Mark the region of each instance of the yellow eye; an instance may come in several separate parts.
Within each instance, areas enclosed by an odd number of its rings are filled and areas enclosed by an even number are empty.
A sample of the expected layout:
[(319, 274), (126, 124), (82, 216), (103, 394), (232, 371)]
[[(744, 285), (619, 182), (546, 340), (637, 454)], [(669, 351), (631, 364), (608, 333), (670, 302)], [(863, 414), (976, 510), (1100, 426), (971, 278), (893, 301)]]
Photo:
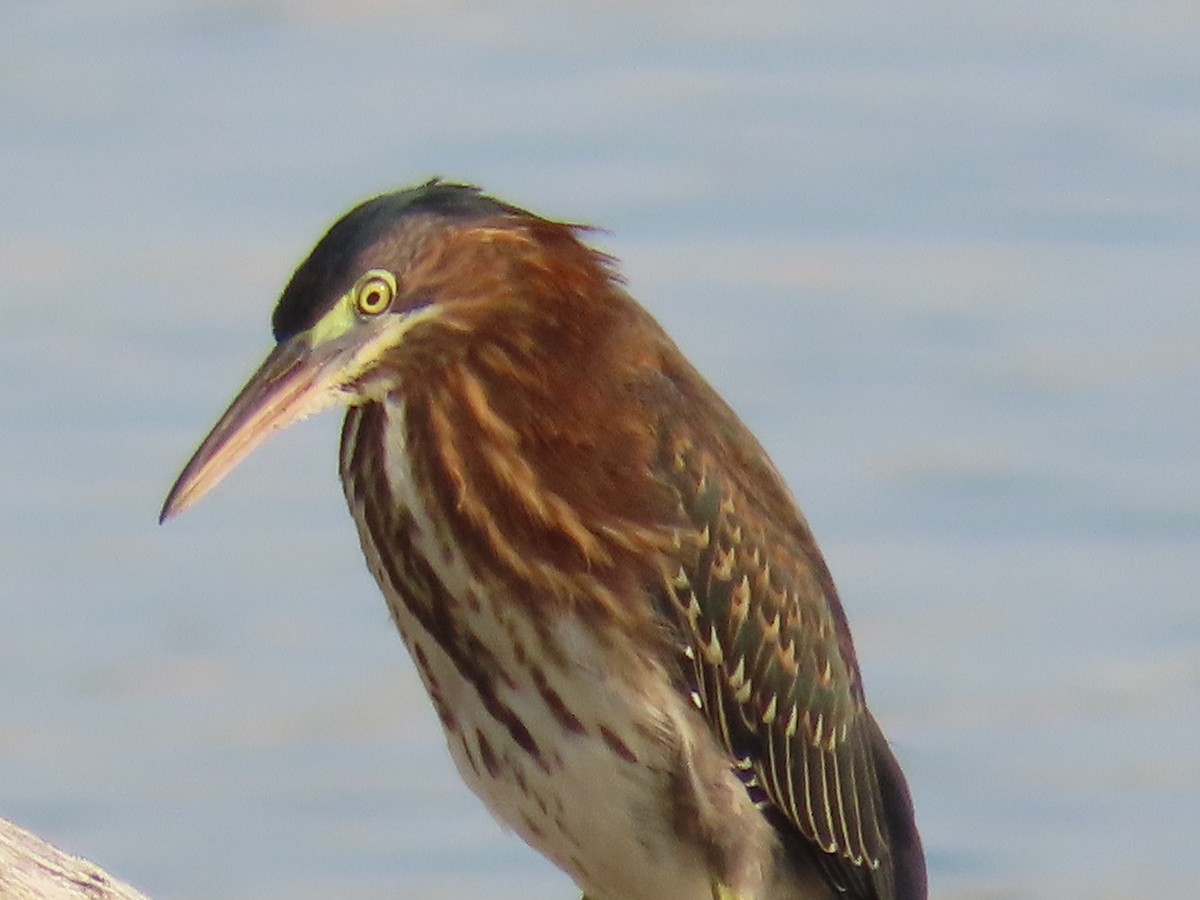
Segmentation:
[(368, 272), (357, 283), (354, 293), (356, 306), (362, 314), (370, 316), (379, 315), (389, 308), (397, 292), (397, 284), (394, 276), (390, 271), (376, 269)]

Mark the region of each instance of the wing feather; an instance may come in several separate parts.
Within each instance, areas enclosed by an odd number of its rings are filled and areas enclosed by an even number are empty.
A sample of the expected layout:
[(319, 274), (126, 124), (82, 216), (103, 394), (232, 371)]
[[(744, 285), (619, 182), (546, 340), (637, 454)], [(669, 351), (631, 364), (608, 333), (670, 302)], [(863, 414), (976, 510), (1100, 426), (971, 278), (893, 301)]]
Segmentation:
[[(678, 392), (660, 422), (661, 476), (677, 494), (685, 525), (678, 535), (674, 575), (665, 585), (691, 653), (683, 660), (686, 688), (701, 698), (700, 709), (739, 767), (746, 787), (780, 815), (793, 836), (781, 835), (798, 858), (814, 859), (834, 889), (858, 898), (924, 897), (924, 869), (896, 872), (889, 840), (908, 841), (900, 855), (910, 867), (920, 862), (919, 841), (911, 824), (911, 803), (888, 748), (865, 705), (857, 662), (836, 589), (807, 525), (783, 483), (751, 435), (711, 391)], [(908, 824), (897, 837), (890, 830), (906, 817)], [(890, 774), (884, 784), (876, 771), (882, 764)]]

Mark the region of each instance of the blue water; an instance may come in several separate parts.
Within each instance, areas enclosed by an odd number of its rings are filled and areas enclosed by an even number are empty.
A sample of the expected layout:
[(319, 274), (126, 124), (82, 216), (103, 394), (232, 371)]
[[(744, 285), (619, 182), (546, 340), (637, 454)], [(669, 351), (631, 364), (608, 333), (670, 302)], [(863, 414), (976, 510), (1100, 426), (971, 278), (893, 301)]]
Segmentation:
[(154, 516), (177, 470), (269, 345), (268, 312), (291, 269), (334, 216), (360, 197), (438, 174), (468, 180), (547, 215), (602, 224), (638, 295), (757, 431), (796, 491), (828, 555), (851, 618), (871, 699), (911, 779), (939, 899), (1200, 897), (1200, 116), (1200, 7), (1193, 2), (836, 3), (415, 3), (197, 0), (7, 3), (0, 22), (0, 812), (164, 898), (569, 898), (572, 885), (493, 822), (455, 778), (428, 704), (363, 565), (335, 477), (336, 416), (305, 423), (265, 447), (198, 508), (162, 529)]

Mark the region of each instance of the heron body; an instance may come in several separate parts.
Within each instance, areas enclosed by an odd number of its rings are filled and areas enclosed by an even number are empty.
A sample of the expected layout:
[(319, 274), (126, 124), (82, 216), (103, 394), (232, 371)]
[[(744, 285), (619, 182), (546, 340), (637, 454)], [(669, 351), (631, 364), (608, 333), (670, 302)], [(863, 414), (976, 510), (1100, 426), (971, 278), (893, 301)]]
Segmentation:
[(758, 442), (623, 287), (612, 260), (585, 245), (578, 228), (548, 221), (460, 185), (432, 183), (368, 201), (340, 219), (295, 272), (272, 320), (278, 344), (188, 464), (164, 506), (164, 518), (193, 503), (273, 430), (330, 405), (349, 405), (341, 441), (340, 474), (365, 556), (436, 709), (458, 771), (494, 815), (571, 876), (591, 900), (861, 898), (924, 898), (924, 860), (904, 777), (865, 702), (850, 634), (832, 579), (801, 512)]

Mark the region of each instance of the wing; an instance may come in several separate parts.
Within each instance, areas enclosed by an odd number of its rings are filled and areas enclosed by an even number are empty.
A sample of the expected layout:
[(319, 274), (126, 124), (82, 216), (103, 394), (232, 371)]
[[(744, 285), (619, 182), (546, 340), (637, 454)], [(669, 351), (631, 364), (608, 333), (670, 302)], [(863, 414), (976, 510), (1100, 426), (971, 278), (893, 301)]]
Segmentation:
[(681, 531), (666, 594), (682, 626), (684, 687), (729, 752), (748, 790), (775, 825), (797, 865), (818, 867), (833, 889), (858, 898), (924, 898), (924, 862), (903, 775), (865, 704), (851, 638), (831, 576), (809, 529), (790, 494), (758, 443), (732, 412), (685, 362), (667, 375), (672, 384), (660, 417), (659, 477), (670, 485), (691, 528)]

